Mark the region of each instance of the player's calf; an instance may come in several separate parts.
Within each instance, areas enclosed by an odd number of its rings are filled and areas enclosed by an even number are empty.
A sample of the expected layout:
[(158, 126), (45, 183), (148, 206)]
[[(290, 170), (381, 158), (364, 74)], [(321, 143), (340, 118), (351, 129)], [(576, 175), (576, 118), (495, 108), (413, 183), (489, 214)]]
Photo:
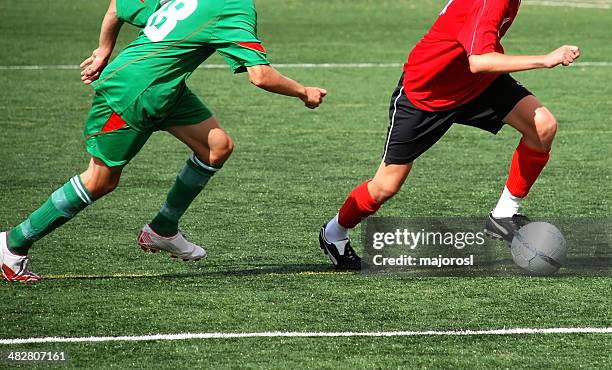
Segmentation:
[(118, 187), (123, 167), (124, 166), (111, 167), (107, 166), (104, 162), (96, 158), (92, 158), (89, 165), (88, 169), (83, 173), (80, 176), (86, 189), (94, 199), (98, 199), (114, 191)]
[(193, 201), (200, 193), (211, 179), (221, 168), (212, 165), (199, 158), (194, 152), (187, 160), (185, 164), (178, 174), (175, 182), (167, 195), (165, 203), (149, 225), (159, 235), (165, 237), (174, 237), (178, 232), (178, 228), (180, 219), (187, 210)]
[(382, 162), (380, 165), (374, 177), (368, 184), (368, 191), (374, 201), (381, 205), (397, 194), (400, 190), (412, 167), (413, 163), (401, 164), (391, 164)]
[(189, 147), (193, 153), (180, 171), (174, 184), (167, 196), (165, 203), (149, 225), (159, 235), (165, 237), (172, 237), (177, 235), (179, 221), (193, 201), (204, 188), (215, 173), (219, 171), (234, 149), (234, 144), (231, 138), (218, 124), (213, 116), (197, 124), (191, 125), (169, 127), (167, 131)]
[(94, 202), (95, 198), (91, 194), (86, 188), (80, 176), (75, 176), (65, 184), (54, 192), (51, 195), (46, 201), (25, 220), (7, 233), (7, 247), (13, 254), (26, 256), (32, 244), (67, 222), (71, 219), (78, 213)]
[(490, 236), (510, 242), (517, 230), (530, 220), (519, 214), (519, 208), (522, 201), (528, 194), (548, 162), (550, 157), (550, 149), (557, 130), (557, 121), (553, 114), (546, 108), (532, 95), (528, 95), (519, 101), (509, 114), (505, 117), (504, 121), (519, 131), (523, 136), (513, 155), (506, 185), (495, 208), (485, 223), (485, 230)]
[(382, 162), (373, 180), (364, 182), (352, 190), (336, 216), (329, 221), (322, 229), (319, 236), (320, 247), (329, 257), (336, 268), (347, 269), (352, 269), (361, 264), (361, 260), (350, 245), (348, 230), (353, 228), (366, 218), (378, 211), (382, 204), (394, 196), (399, 191), (412, 167), (412, 163), (404, 164), (389, 164)]

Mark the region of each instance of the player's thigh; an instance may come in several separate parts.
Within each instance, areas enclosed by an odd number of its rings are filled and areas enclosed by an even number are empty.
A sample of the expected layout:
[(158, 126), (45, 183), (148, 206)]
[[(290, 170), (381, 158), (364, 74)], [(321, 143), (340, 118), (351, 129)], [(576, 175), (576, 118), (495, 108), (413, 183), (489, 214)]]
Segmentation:
[(100, 160), (109, 168), (125, 166), (142, 148), (152, 133), (152, 130), (137, 130), (132, 127), (117, 114), (107, 105), (106, 100), (99, 94), (95, 94), (92, 106), (85, 123), (84, 130), (86, 149), (91, 156)]
[(161, 127), (174, 136), (189, 147), (200, 159), (214, 165), (223, 163), (229, 156), (233, 149), (233, 142), (229, 135), (219, 126), (218, 122), (207, 107), (192, 93), (187, 90), (187, 92), (176, 105)]
[(233, 143), (227, 133), (220, 127), (214, 116), (195, 124), (179, 126), (170, 126), (165, 130), (181, 141), (197, 154), (208, 151), (213, 152), (227, 150), (233, 147)]
[(556, 132), (557, 124), (555, 117), (535, 96), (529, 95), (520, 100), (510, 112), (504, 117), (503, 121), (517, 130), (523, 135), (523, 140), (531, 147), (537, 149), (546, 150), (550, 148)]
[(550, 147), (556, 131), (556, 120), (547, 108), (543, 106), (537, 98), (526, 88), (508, 74), (503, 74), (498, 77), (482, 94), (463, 108), (458, 122), (484, 129), (496, 134), (504, 124), (508, 124), (523, 134), (523, 140), (531, 147), (544, 150)]
[(392, 165), (405, 165), (411, 163), (441, 139), (446, 132), (450, 129), (457, 114), (455, 111), (435, 112), (424, 111), (416, 107), (406, 98), (401, 81), (392, 95), (390, 105), (389, 122), (383, 155), (383, 162)]
[(508, 74), (504, 74), (499, 76), (490, 84), (488, 88), (472, 101), (460, 108), (460, 113), (457, 119), (458, 123), (478, 128), (489, 132), (493, 134), (497, 134), (505, 124), (504, 119), (522, 99), (533, 94)]

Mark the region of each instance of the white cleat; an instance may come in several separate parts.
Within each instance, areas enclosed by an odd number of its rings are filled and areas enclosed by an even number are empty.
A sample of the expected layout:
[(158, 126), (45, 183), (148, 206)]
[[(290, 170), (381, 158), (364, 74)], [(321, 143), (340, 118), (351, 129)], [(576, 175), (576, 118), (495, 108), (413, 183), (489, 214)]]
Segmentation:
[(143, 251), (155, 253), (161, 250), (170, 253), (171, 257), (175, 258), (179, 258), (185, 261), (197, 261), (207, 256), (206, 251), (201, 247), (185, 239), (183, 233), (179, 231), (177, 234), (171, 237), (166, 237), (158, 235), (147, 223), (141, 230), (138, 236), (138, 243)]
[(28, 267), (29, 263), (29, 256), (17, 255), (11, 252), (8, 248), (8, 232), (0, 232), (0, 266), (2, 279), (12, 282), (33, 282), (41, 280), (40, 276), (30, 271)]

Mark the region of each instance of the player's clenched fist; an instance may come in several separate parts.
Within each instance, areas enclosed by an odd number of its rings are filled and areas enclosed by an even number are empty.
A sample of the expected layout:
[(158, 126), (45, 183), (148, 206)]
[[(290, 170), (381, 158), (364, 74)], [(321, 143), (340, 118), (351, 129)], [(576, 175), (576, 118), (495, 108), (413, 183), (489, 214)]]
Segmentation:
[(569, 45), (565, 45), (561, 47), (546, 55), (546, 67), (551, 68), (561, 64), (561, 65), (568, 66), (580, 57), (580, 50), (578, 46)]
[(327, 95), (327, 90), (316, 87), (306, 87), (306, 94), (302, 99), (305, 104), (305, 106), (311, 109), (315, 109), (323, 102), (323, 98)]

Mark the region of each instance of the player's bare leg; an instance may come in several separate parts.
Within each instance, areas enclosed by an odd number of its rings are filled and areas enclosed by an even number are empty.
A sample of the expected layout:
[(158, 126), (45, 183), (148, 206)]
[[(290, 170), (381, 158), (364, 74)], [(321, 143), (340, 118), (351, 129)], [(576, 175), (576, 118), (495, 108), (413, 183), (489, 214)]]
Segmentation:
[(351, 246), (348, 231), (358, 225), (362, 220), (375, 213), (381, 205), (393, 197), (400, 190), (412, 167), (412, 163), (406, 164), (389, 164), (382, 162), (379, 167), (373, 179), (364, 182), (355, 188), (351, 192), (336, 216), (321, 228), (319, 239), (321, 249), (326, 253), (336, 268), (343, 269), (359, 269), (362, 261)]
[(393, 197), (401, 188), (412, 168), (413, 163), (405, 164), (387, 164), (382, 161), (373, 179), (368, 184), (368, 189), (371, 196), (377, 203), (382, 204)]
[(486, 231), (491, 236), (511, 242), (515, 232), (530, 220), (518, 212), (521, 201), (525, 198), (549, 159), (549, 154), (557, 129), (557, 122), (552, 113), (533, 96), (527, 96), (520, 101), (509, 114), (502, 120), (517, 130), (523, 135), (515, 151), (511, 163), (509, 176), (499, 201), (486, 222)]
[(87, 170), (80, 175), (75, 176), (63, 186), (55, 191), (44, 204), (19, 225), (7, 232), (0, 233), (0, 261), (2, 272), (2, 278), (9, 281), (23, 282), (36, 281), (41, 277), (29, 271), (29, 262), (28, 251), (35, 242), (70, 220), (79, 212), (96, 200), (111, 192), (117, 187), (123, 167), (108, 167), (100, 160), (92, 158)]
[(119, 184), (120, 178), (123, 170), (123, 166), (109, 167), (102, 161), (96, 158), (91, 158), (88, 169), (80, 175), (80, 177), (89, 193), (92, 195), (93, 199), (98, 199), (110, 193), (116, 189)]
[(529, 147), (536, 151), (545, 153), (550, 151), (557, 129), (557, 121), (553, 114), (545, 107), (539, 101), (535, 96), (531, 95), (522, 99), (514, 108), (503, 120), (506, 123), (513, 127), (522, 134), (522, 141)]
[(165, 250), (175, 257), (185, 260), (198, 260), (205, 257), (206, 253), (204, 249), (188, 241), (178, 229), (179, 220), (193, 201), (206, 185), (210, 179), (222, 166), (232, 153), (234, 145), (231, 139), (224, 130), (220, 128), (215, 118), (212, 117), (198, 124), (192, 125), (170, 127), (166, 130), (188, 146), (193, 152), (179, 173), (175, 183), (169, 193), (163, 206), (151, 223), (144, 226), (139, 235), (139, 244), (143, 250), (155, 252), (159, 250)]
[(201, 123), (194, 125), (179, 126), (167, 128), (167, 131), (189, 147), (200, 160), (212, 166), (220, 168), (225, 163), (232, 153), (234, 148), (234, 144), (231, 138), (218, 124), (217, 120), (213, 117)]

